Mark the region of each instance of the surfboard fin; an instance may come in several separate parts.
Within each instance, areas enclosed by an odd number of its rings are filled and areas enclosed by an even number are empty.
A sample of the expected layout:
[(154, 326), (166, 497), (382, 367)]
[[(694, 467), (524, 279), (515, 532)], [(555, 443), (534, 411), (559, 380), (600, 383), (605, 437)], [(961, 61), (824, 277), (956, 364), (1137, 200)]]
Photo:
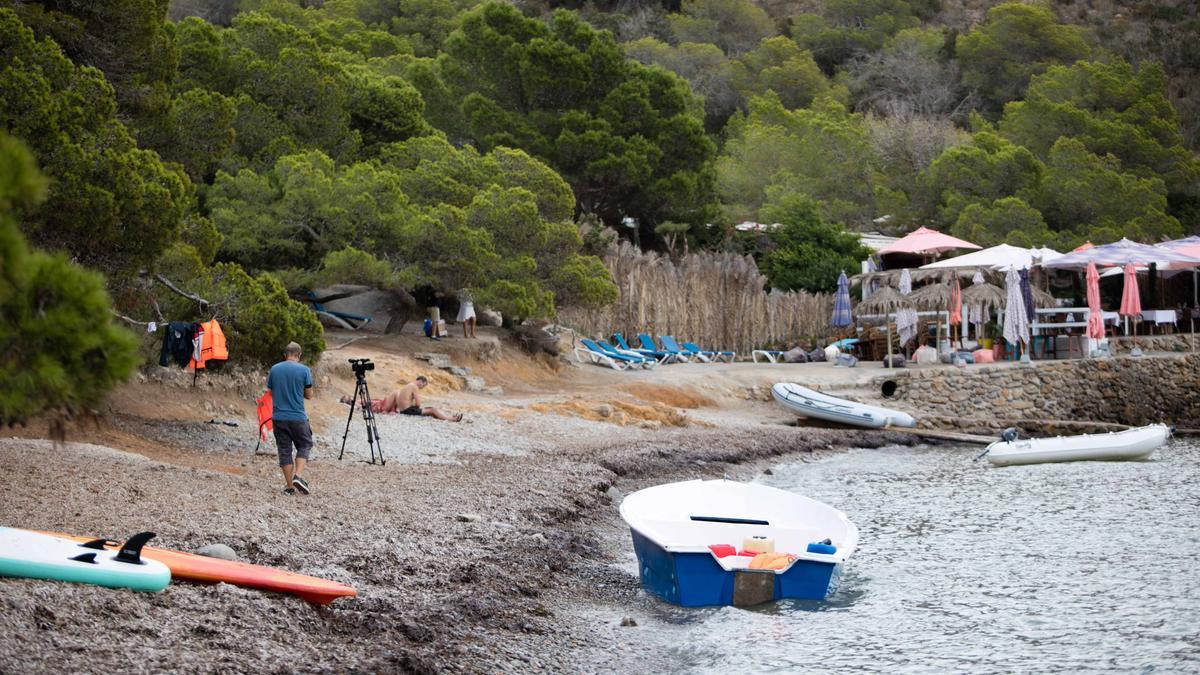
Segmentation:
[(133, 564), (143, 564), (141, 558), (141, 551), (145, 544), (151, 539), (156, 536), (154, 532), (144, 532), (133, 535), (125, 542), (114, 559), (117, 561)]
[(76, 561), (94, 564), (97, 564), (95, 558), (97, 554), (88, 552), (90, 553), (84, 553), (69, 559)]
[(82, 547), (105, 551), (106, 545), (115, 544), (119, 542), (113, 542), (109, 540), (101, 539), (95, 539), (79, 545)]

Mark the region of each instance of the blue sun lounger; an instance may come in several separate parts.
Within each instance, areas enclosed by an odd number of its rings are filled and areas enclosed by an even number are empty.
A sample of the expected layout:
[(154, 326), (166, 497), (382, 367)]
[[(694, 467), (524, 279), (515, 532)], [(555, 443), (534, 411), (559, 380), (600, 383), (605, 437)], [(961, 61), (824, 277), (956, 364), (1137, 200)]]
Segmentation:
[(615, 353), (640, 359), (644, 368), (651, 368), (658, 364), (658, 360), (652, 356), (646, 355), (630, 350), (622, 350), (616, 347), (604, 340), (599, 340), (595, 342), (607, 353), (611, 354)]
[(726, 360), (731, 363), (735, 361), (736, 357), (736, 352), (732, 351), (718, 351), (705, 350), (701, 348), (693, 342), (685, 341), (681, 343), (683, 350), (690, 352), (704, 355), (711, 361), (722, 360)]
[(585, 358), (592, 363), (599, 365), (606, 365), (616, 370), (621, 371), (634, 366), (641, 366), (645, 362), (645, 357), (634, 357), (616, 353), (608, 353), (592, 340), (585, 338), (580, 340), (583, 346), (575, 348), (576, 358), (582, 363)]
[[(679, 349), (671, 349), (664, 344), (662, 351), (668, 354), (674, 361), (685, 362), (689, 360), (686, 353)], [(637, 336), (644, 350), (650, 350), (658, 348), (651, 337), (648, 333), (641, 333)]]
[(629, 351), (636, 352), (644, 356), (649, 356), (654, 358), (660, 363), (666, 363), (672, 360), (672, 355), (664, 351), (658, 350), (657, 347), (652, 349), (634, 348), (630, 347), (621, 333), (617, 332), (612, 337), (618, 348), (623, 351)]
[(673, 336), (663, 335), (658, 337), (665, 350), (672, 352), (677, 352), (690, 358), (694, 358), (701, 362), (706, 363), (711, 362), (713, 357), (713, 353), (700, 350), (695, 350), (681, 346), (677, 343)]

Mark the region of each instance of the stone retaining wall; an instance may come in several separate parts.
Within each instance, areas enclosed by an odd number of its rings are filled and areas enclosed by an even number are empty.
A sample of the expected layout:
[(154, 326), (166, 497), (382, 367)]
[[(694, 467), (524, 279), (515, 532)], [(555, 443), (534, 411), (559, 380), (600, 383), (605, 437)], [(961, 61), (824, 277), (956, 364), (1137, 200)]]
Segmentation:
[(1031, 365), (977, 366), (964, 369), (902, 370), (874, 379), (878, 392), (886, 380), (896, 382), (895, 395), (884, 403), (904, 408), (923, 418), (922, 426), (946, 426), (947, 421), (961, 428), (997, 427), (1013, 420), (1059, 420), (1114, 423), (1134, 425), (1162, 422), (1184, 428), (1200, 428), (1200, 354), (1183, 354), (1035, 362)]

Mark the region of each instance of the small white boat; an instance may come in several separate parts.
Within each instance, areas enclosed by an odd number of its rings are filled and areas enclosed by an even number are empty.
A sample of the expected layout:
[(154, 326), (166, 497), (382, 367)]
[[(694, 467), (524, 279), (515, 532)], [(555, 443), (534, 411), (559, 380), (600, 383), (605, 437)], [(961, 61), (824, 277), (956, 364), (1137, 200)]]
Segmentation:
[(1170, 428), (1161, 424), (1154, 424), (1123, 431), (1049, 438), (1001, 440), (988, 445), (985, 453), (992, 465), (1003, 466), (1052, 462), (1135, 460), (1146, 459), (1158, 448), (1165, 444), (1170, 434)]
[(776, 400), (786, 408), (802, 416), (865, 427), (878, 428), (886, 426), (909, 427), (915, 426), (915, 421), (911, 415), (900, 411), (859, 403), (835, 397), (792, 383), (777, 383), (772, 388), (772, 393)]
[[(690, 480), (643, 489), (627, 496), (620, 505), (620, 514), (630, 527), (643, 588), (669, 602), (683, 606), (750, 605), (782, 598), (823, 599), (837, 587), (842, 566), (858, 545), (858, 530), (840, 510), (800, 495), (767, 486), (723, 480)], [(776, 554), (793, 554), (776, 569), (750, 569), (754, 555), (743, 555), (747, 538), (770, 538)]]

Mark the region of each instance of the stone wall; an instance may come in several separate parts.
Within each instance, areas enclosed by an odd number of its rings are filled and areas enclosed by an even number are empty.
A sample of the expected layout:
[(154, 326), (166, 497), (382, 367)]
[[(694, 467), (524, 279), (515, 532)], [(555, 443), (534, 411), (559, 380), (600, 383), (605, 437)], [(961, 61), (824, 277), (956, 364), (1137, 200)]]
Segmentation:
[(969, 366), (963, 369), (900, 370), (872, 381), (880, 392), (887, 379), (896, 382), (895, 394), (884, 403), (903, 408), (921, 418), (921, 426), (955, 426), (966, 429), (998, 428), (1020, 421), (1069, 421), (1115, 423), (1133, 425), (1161, 422), (1184, 428), (1200, 428), (1200, 353), (1035, 362), (1029, 365)]

